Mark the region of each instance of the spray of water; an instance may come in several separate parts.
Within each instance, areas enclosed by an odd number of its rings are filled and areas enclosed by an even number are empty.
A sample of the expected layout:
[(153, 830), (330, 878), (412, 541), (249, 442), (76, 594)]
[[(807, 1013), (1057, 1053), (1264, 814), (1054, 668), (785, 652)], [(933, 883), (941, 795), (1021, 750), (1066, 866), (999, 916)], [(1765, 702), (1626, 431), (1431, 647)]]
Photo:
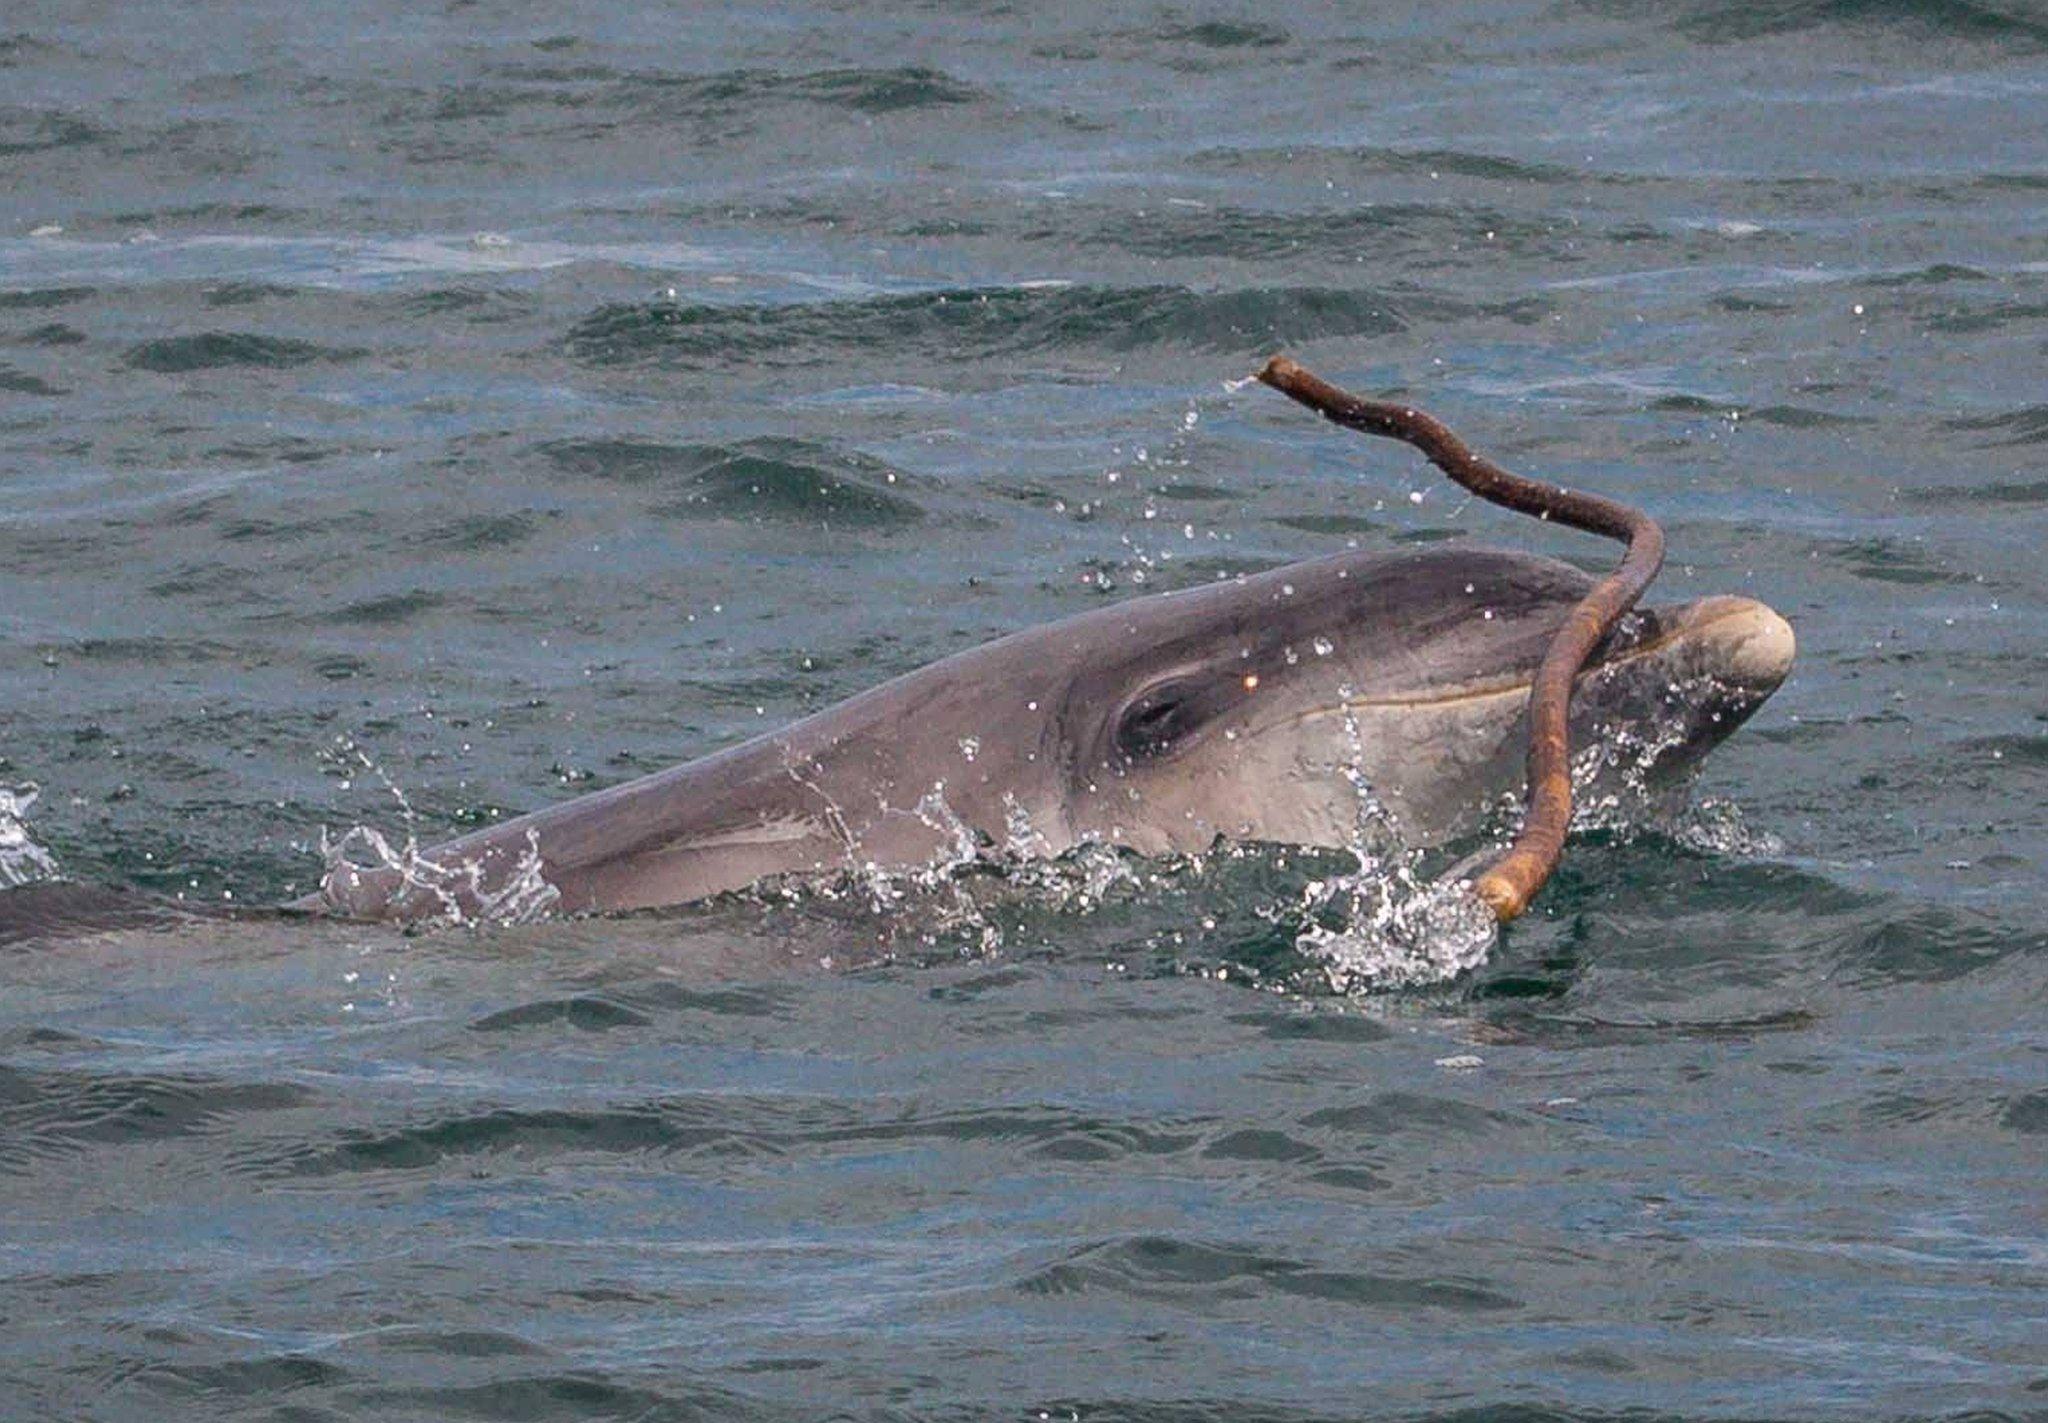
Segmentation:
[(530, 832), (525, 849), (511, 871), (492, 887), (480, 862), (435, 860), (420, 847), (417, 814), (401, 786), (355, 742), (342, 735), (327, 756), (352, 774), (359, 769), (371, 775), (397, 806), (405, 834), (396, 845), (379, 830), (359, 823), (336, 837), (321, 829), (319, 847), (323, 863), (322, 886), (331, 894), (372, 874), (394, 873), (398, 882), (393, 899), (424, 895), (439, 908), (413, 920), (421, 928), (525, 923), (548, 916), (560, 899), (559, 892), (546, 878), (536, 836)]
[[(863, 858), (850, 835), (844, 867), (832, 874), (787, 879), (749, 892), (766, 903), (853, 903), (882, 924), (892, 944), (985, 957), (1005, 949), (1005, 923), (1020, 900), (1035, 915), (1090, 916), (1110, 905), (1181, 889), (1189, 892), (1205, 931), (1216, 926), (1200, 909), (1212, 855), (1143, 860), (1102, 841), (1087, 841), (1056, 856), (1020, 802), (1007, 800), (1003, 841), (980, 836), (948, 802), (944, 783), (934, 783), (913, 809), (938, 840), (930, 860), (913, 868), (886, 868)], [(1405, 843), (1359, 767), (1364, 759), (1363, 733), (1347, 713), (1348, 758), (1340, 770), (1354, 791), (1355, 818), (1347, 847), (1351, 867), (1261, 890), (1272, 898), (1251, 911), (1288, 935), (1319, 990), (1347, 996), (1446, 983), (1483, 965), (1499, 941), (1497, 917), (1469, 888), (1464, 868), (1491, 858), (1515, 834), (1520, 798), (1505, 793), (1491, 818), (1486, 848), (1445, 872), (1433, 871), (1428, 852)], [(1748, 829), (1726, 801), (1686, 805), (1685, 790), (1651, 778), (1662, 757), (1685, 743), (1684, 726), (1674, 717), (1669, 725), (1605, 727), (1574, 761), (1580, 828), (1625, 835), (1656, 828), (1711, 854), (1771, 853), (1776, 842)], [(548, 916), (560, 897), (545, 876), (538, 845), (530, 840), (517, 870), (488, 892), (478, 865), (438, 862), (420, 849), (414, 812), (402, 790), (360, 749), (343, 742), (337, 756), (374, 777), (398, 807), (405, 832), (399, 841), (361, 825), (321, 844), (329, 876), (394, 871), (408, 894), (424, 893), (443, 907), (435, 926), (518, 923)], [(1258, 847), (1238, 847), (1233, 856), (1261, 856)], [(1673, 688), (1675, 699), (1703, 689)]]
[(1349, 757), (1340, 770), (1353, 789), (1355, 811), (1349, 849), (1356, 863), (1352, 871), (1308, 882), (1290, 916), (1299, 924), (1295, 948), (1321, 967), (1330, 990), (1343, 994), (1448, 981), (1483, 963), (1498, 939), (1497, 919), (1460, 876), (1428, 881), (1421, 873), (1422, 852), (1404, 844), (1384, 803), (1376, 795), (1361, 769), (1365, 756), (1363, 734), (1351, 709), (1354, 690), (1341, 689)]
[(58, 866), (53, 856), (30, 836), (26, 823), (27, 811), (39, 797), (39, 788), (31, 783), (11, 787), (0, 785), (0, 887), (11, 887), (60, 877)]

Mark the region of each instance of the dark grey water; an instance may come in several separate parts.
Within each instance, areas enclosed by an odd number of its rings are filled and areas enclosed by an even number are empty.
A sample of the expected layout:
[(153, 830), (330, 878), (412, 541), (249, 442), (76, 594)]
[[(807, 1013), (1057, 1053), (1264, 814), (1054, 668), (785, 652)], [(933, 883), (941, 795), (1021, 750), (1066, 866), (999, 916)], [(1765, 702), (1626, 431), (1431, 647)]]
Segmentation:
[(1304, 872), (1268, 858), (1108, 886), (1099, 903), (1009, 902), (996, 946), (827, 900), (427, 936), (258, 921), (0, 951), (0, 1412), (11, 1418), (1897, 1418), (2048, 1411), (2048, 713), (2048, 237), (2048, 18), (2020, 0), (1476, 3), (1351, 15), (1209, 6), (759, 5), (742, 12), (374, 4), (137, 9), (28, 1), (0, 23), (0, 785), (41, 787), (13, 833), (79, 880), (248, 904), (308, 886), (321, 827), (399, 826), (389, 779), (432, 835), (698, 755), (988, 636), (1118, 597), (1342, 548), (1481, 538), (1599, 560), (1599, 547), (1464, 505), (1403, 451), (1350, 442), (1236, 378), (1283, 345), (1337, 379), (1421, 401), (1508, 463), (1616, 493), (1663, 515), (1674, 546), (1661, 597), (1742, 591), (1785, 610), (1803, 642), (1795, 680), (1708, 768), (1744, 833), (1582, 835), (1560, 877), (1476, 973), (1424, 993), (1318, 994), (1270, 916)]

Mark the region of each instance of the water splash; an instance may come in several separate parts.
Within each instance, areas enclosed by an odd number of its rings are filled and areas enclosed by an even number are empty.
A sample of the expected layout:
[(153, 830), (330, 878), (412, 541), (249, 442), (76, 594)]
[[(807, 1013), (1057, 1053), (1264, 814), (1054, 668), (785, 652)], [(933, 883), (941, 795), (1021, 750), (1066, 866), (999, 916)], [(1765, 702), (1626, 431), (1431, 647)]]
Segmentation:
[(395, 881), (385, 901), (389, 903), (425, 895), (437, 908), (410, 916), (407, 927), (419, 929), (522, 924), (548, 917), (560, 901), (560, 890), (547, 879), (536, 832), (529, 830), (523, 852), (507, 873), (493, 886), (482, 862), (465, 860), (438, 861), (424, 853), (409, 825), (405, 839), (396, 846), (376, 828), (359, 825), (332, 839), (323, 826), (320, 838), (323, 892), (337, 911), (346, 913), (355, 908), (346, 891), (367, 877), (392, 876)]
[(1179, 874), (1185, 859), (1143, 862), (1158, 873), (1140, 874), (1135, 856), (1092, 838), (1057, 854), (1015, 797), (1005, 798), (1006, 836), (1001, 845), (973, 829), (947, 801), (942, 781), (922, 797), (912, 811), (940, 840), (924, 864), (890, 868), (858, 857), (858, 845), (850, 846), (847, 867), (826, 875), (792, 875), (741, 893), (784, 904), (861, 902), (892, 945), (986, 957), (1001, 953), (1007, 945), (1006, 923), (1022, 907), (1033, 913), (1091, 915), (1120, 893), (1156, 889)]
[[(1308, 882), (1281, 918), (1297, 925), (1294, 946), (1317, 966), (1331, 991), (1343, 994), (1412, 987), (1449, 981), (1482, 965), (1500, 939), (1494, 915), (1470, 888), (1470, 876), (1513, 840), (1525, 809), (1519, 795), (1506, 795), (1490, 809), (1484, 847), (1439, 875), (1426, 874), (1424, 851), (1403, 844), (1394, 823), (1359, 769), (1365, 762), (1362, 732), (1347, 711), (1348, 763), (1341, 768), (1356, 796), (1357, 816), (1348, 848), (1355, 868)], [(1737, 807), (1723, 800), (1692, 801), (1693, 776), (1668, 774), (1670, 758), (1698, 741), (1692, 710), (1729, 701), (1731, 690), (1705, 677), (1674, 683), (1666, 689), (1666, 713), (1649, 719), (1617, 718), (1599, 724), (1573, 759), (1574, 833), (1598, 830), (1628, 837), (1647, 831), (1666, 833), (1687, 848), (1709, 854), (1768, 855), (1783, 850), (1777, 838), (1746, 826)]]
[(1349, 757), (1340, 770), (1353, 789), (1355, 813), (1349, 849), (1356, 863), (1352, 871), (1308, 882), (1293, 910), (1301, 925), (1294, 940), (1297, 950), (1319, 965), (1330, 991), (1343, 994), (1447, 982), (1482, 964), (1500, 938), (1495, 916), (1457, 871), (1436, 880), (1424, 878), (1422, 850), (1405, 844), (1390, 812), (1373, 790), (1361, 768), (1366, 759), (1363, 733), (1352, 710), (1353, 691), (1341, 689)]
[[(1267, 986), (1351, 995), (1446, 983), (1484, 964), (1501, 938), (1492, 913), (1470, 890), (1470, 875), (1513, 839), (1523, 809), (1519, 795), (1505, 791), (1486, 811), (1482, 849), (1442, 870), (1442, 854), (1409, 844), (1365, 777), (1366, 738), (1351, 709), (1353, 692), (1340, 687), (1346, 749), (1338, 770), (1353, 790), (1354, 820), (1342, 850), (1289, 872), (1290, 847), (1227, 844), (1218, 852), (1145, 858), (1107, 841), (1087, 840), (1058, 852), (1016, 796), (1004, 797), (1001, 840), (975, 828), (949, 802), (945, 782), (935, 782), (909, 811), (934, 834), (933, 851), (921, 865), (888, 868), (866, 857), (843, 812), (816, 779), (815, 766), (791, 761), (786, 772), (818, 795), (845, 851), (839, 869), (788, 876), (741, 893), (762, 903), (858, 906), (890, 948), (990, 956), (1002, 952), (1021, 915), (1044, 930), (1044, 915), (1090, 916), (1113, 904), (1185, 896), (1187, 939), (1212, 943), (1217, 919), (1252, 916), (1293, 946), (1295, 966), (1276, 976), (1247, 961), (1244, 977)], [(1689, 805), (1689, 779), (1655, 775), (1689, 740), (1683, 712), (1707, 688), (1672, 685), (1672, 714), (1645, 725), (1630, 718), (1599, 727), (1575, 759), (1576, 829), (1633, 835), (1646, 829), (1669, 833), (1683, 845), (1709, 854), (1769, 854), (1780, 848), (1774, 838), (1749, 829), (1726, 801)], [(334, 759), (376, 778), (397, 805), (406, 830), (402, 842), (364, 825), (321, 843), (329, 887), (377, 876), (396, 883), (391, 893), (440, 906), (426, 921), (434, 926), (519, 923), (546, 916), (560, 904), (532, 835), (514, 871), (487, 883), (480, 864), (438, 862), (420, 849), (414, 812), (402, 789), (361, 749), (341, 738)], [(1231, 892), (1204, 880), (1219, 852), (1234, 860), (1266, 856), (1280, 872), (1222, 911), (1216, 897)], [(1225, 949), (1231, 976), (1237, 977), (1237, 951)]]
[(907, 868), (885, 866), (865, 857), (841, 807), (803, 767), (792, 761), (784, 769), (819, 798), (845, 853), (845, 865), (833, 872), (788, 875), (740, 890), (741, 897), (797, 905), (812, 901), (826, 904), (857, 900), (880, 925), (882, 939), (894, 943), (911, 942), (930, 950), (953, 944), (964, 952), (992, 954), (1002, 949), (1003, 934), (975, 898), (969, 883), (973, 872), (998, 864), (988, 843), (947, 803), (944, 781), (935, 782), (910, 812), (939, 836), (939, 844), (925, 863)]
[(945, 800), (945, 781), (938, 781), (918, 802), (915, 812), (923, 823), (945, 838), (945, 844), (921, 870), (921, 874), (944, 877), (978, 862), (982, 857), (982, 846), (975, 832)]
[(559, 889), (547, 880), (536, 833), (529, 830), (522, 856), (492, 885), (481, 862), (434, 860), (420, 846), (417, 815), (405, 792), (380, 764), (350, 738), (337, 735), (334, 750), (323, 754), (352, 774), (357, 768), (370, 774), (396, 804), (405, 833), (397, 845), (375, 827), (358, 824), (334, 838), (323, 825), (318, 846), (323, 863), (322, 894), (338, 913), (361, 912), (348, 891), (369, 878), (389, 877), (396, 881), (385, 898), (386, 904), (423, 896), (437, 907), (432, 912), (411, 916), (410, 926), (422, 929), (527, 923), (547, 916), (560, 901)]
[[(1603, 830), (1630, 833), (1646, 823), (1660, 823), (1679, 813), (1689, 793), (1689, 778), (1675, 777), (1660, 783), (1651, 779), (1667, 757), (1692, 741), (1683, 716), (1675, 713), (1667, 718), (1653, 718), (1646, 726), (1628, 719), (1605, 724), (1572, 756), (1573, 832)], [(1687, 690), (1674, 683), (1666, 692), (1674, 703)]]
[(1122, 894), (1133, 894), (1191, 871), (1199, 873), (1201, 857), (1166, 857), (1149, 862), (1155, 872), (1151, 877), (1141, 873), (1135, 856), (1096, 839), (1087, 839), (1057, 857), (1006, 861), (1002, 871), (1007, 883), (1028, 891), (1039, 904), (1057, 913), (1092, 914)]
[(1192, 520), (1176, 524), (1160, 506), (1161, 492), (1195, 463), (1205, 434), (1201, 429), (1205, 409), (1224, 409), (1232, 403), (1229, 398), (1258, 379), (1254, 376), (1222, 383), (1224, 397), (1203, 393), (1189, 394), (1184, 410), (1156, 446), (1140, 444), (1131, 450), (1129, 462), (1113, 465), (1104, 472), (1105, 485), (1119, 488), (1139, 501), (1136, 510), (1118, 506), (1109, 491), (1083, 504), (1082, 513), (1099, 517), (1115, 508), (1127, 526), (1117, 537), (1121, 551), (1113, 563), (1093, 569), (1083, 577), (1100, 591), (1110, 591), (1125, 582), (1145, 590), (1174, 574), (1176, 560), (1186, 557), (1190, 545), (1208, 541), (1230, 542), (1230, 531), (1215, 528), (1199, 531)]
[(1697, 853), (1734, 859), (1762, 859), (1783, 856), (1787, 847), (1780, 836), (1750, 825), (1739, 805), (1722, 797), (1705, 797), (1687, 804), (1666, 828), (1680, 845)]
[[(1484, 963), (1500, 938), (1494, 914), (1463, 879), (1420, 880), (1409, 865), (1387, 866), (1361, 861), (1358, 871), (1327, 881), (1313, 881), (1303, 892), (1302, 910), (1310, 919), (1296, 937), (1296, 948), (1316, 961), (1331, 992), (1344, 995), (1449, 982)], [(1341, 919), (1337, 927), (1328, 927), (1321, 919), (1336, 913)]]
[(54, 857), (30, 836), (25, 822), (28, 809), (39, 798), (40, 790), (34, 783), (11, 786), (0, 785), (0, 887), (9, 888), (34, 882), (59, 878), (60, 872)]
[[(1359, 864), (1353, 872), (1306, 885), (1297, 908), (1305, 922), (1296, 946), (1320, 962), (1332, 991), (1344, 993), (1445, 982), (1482, 965), (1500, 938), (1494, 914), (1471, 890), (1469, 876), (1513, 840), (1525, 809), (1518, 796), (1507, 796), (1495, 807), (1488, 846), (1433, 880), (1422, 877), (1422, 854), (1371, 832), (1382, 828), (1384, 813), (1356, 768), (1346, 767), (1359, 797), (1361, 827), (1352, 851)], [(1746, 825), (1736, 805), (1720, 798), (1692, 801), (1693, 776), (1658, 777), (1668, 758), (1697, 740), (1684, 712), (1728, 691), (1707, 678), (1668, 687), (1669, 715), (1643, 723), (1628, 718), (1600, 725), (1573, 761), (1574, 833), (1599, 830), (1630, 836), (1646, 830), (1666, 832), (1688, 849), (1719, 855), (1758, 856), (1782, 852), (1779, 838)]]
[(1664, 691), (1666, 713), (1645, 723), (1627, 719), (1605, 724), (1573, 760), (1574, 832), (1605, 831), (1626, 838), (1646, 830), (1666, 834), (1687, 848), (1704, 853), (1751, 857), (1780, 854), (1785, 846), (1777, 837), (1745, 825), (1738, 807), (1722, 799), (1694, 799), (1695, 772), (1671, 772), (1667, 760), (1699, 742), (1700, 728), (1687, 718), (1692, 709), (1727, 704), (1739, 694), (1715, 678), (1700, 676), (1671, 683)]

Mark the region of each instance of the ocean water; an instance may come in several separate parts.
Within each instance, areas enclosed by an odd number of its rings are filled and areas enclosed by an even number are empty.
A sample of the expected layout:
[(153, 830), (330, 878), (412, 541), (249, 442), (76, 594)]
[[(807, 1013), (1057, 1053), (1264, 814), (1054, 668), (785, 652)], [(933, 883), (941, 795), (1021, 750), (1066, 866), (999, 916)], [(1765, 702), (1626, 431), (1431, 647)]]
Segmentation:
[(1500, 0), (1373, 7), (768, 3), (742, 9), (364, 3), (128, 8), (22, 0), (0, 15), (0, 838), (6, 872), (249, 906), (307, 890), (324, 830), (437, 836), (706, 753), (987, 637), (1120, 598), (1342, 549), (1461, 539), (1605, 562), (1606, 546), (1469, 504), (1409, 452), (1336, 433), (1241, 377), (1278, 349), (1355, 388), (1413, 398), (1509, 465), (1636, 501), (1664, 519), (1673, 553), (1656, 598), (1747, 593), (1793, 619), (1802, 660), (1779, 696), (1710, 760), (1693, 818), (1581, 833), (1556, 880), (1474, 971), (1424, 989), (1333, 991), (1280, 914), (1323, 867), (1271, 852), (1181, 868), (1098, 862), (1036, 892), (967, 875), (879, 912), (860, 897), (743, 898), (682, 912), (413, 935), (340, 923), (202, 922), (0, 947), (0, 1417), (27, 1419), (1905, 1419), (2048, 1414), (2048, 382), (2048, 17), (2023, 0)]

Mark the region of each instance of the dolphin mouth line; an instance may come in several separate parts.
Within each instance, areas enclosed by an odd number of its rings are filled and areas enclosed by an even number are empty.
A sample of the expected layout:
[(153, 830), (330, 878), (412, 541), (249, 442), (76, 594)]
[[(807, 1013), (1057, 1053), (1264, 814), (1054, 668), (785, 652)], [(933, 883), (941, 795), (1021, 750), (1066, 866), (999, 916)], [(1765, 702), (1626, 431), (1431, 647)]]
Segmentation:
[[(1283, 725), (1346, 713), (1455, 706), (1529, 695), (1534, 683), (1534, 673), (1528, 676), (1440, 694), (1395, 694), (1373, 697), (1344, 698), (1332, 706), (1310, 708), (1276, 725)], [(1767, 606), (1745, 598), (1729, 598), (1724, 605), (1712, 608), (1706, 616), (1676, 624), (1650, 640), (1629, 647), (1618, 654), (1580, 669), (1580, 679), (1622, 668), (1651, 657), (1718, 624), (1754, 617), (1758, 608), (1770, 613)]]

